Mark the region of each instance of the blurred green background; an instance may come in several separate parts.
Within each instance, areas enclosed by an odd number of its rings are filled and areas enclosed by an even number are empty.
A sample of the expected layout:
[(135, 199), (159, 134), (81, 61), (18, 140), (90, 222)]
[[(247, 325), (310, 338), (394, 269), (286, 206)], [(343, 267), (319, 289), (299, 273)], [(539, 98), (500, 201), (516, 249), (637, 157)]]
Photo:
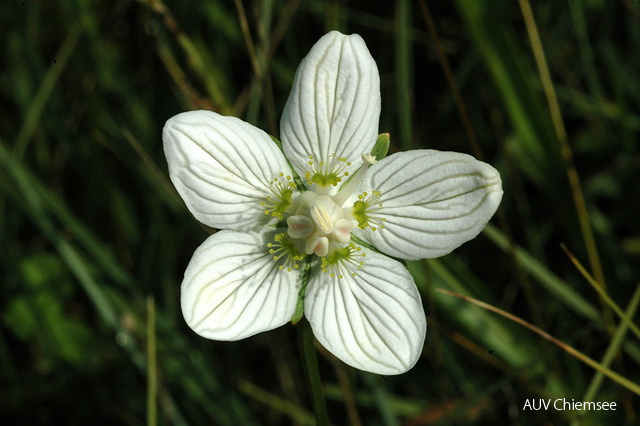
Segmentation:
[[(640, 273), (640, 150), (640, 2), (629, 0), (535, 1), (530, 15), (527, 1), (341, 1), (276, 0), (162, 1), (9, 0), (0, 11), (0, 263), (0, 424), (217, 424), (221, 425), (314, 424), (294, 329), (291, 325), (238, 342), (214, 342), (198, 337), (184, 324), (179, 307), (179, 284), (191, 253), (210, 233), (192, 218), (168, 181), (160, 133), (166, 119), (182, 111), (204, 108), (243, 118), (275, 135), (297, 64), (321, 35), (332, 29), (361, 34), (380, 68), (383, 104), (380, 131), (391, 132), (392, 151), (422, 147), (470, 153), (500, 169), (506, 190), (501, 209), (485, 232), (450, 255), (409, 265), (421, 292), (429, 324), (423, 356), (413, 370), (398, 377), (380, 377), (348, 368), (319, 347), (320, 368), (331, 420), (337, 424), (637, 424), (640, 416), (637, 391), (640, 378), (640, 332), (619, 316), (633, 318), (638, 305)], [(479, 299), (528, 322), (594, 360), (591, 366), (515, 322), (435, 289), (445, 289)], [(522, 410), (527, 399), (616, 402), (616, 411)], [(597, 369), (615, 370), (622, 379), (605, 378)], [(610, 296), (602, 298), (589, 282), (589, 277)], [(588, 272), (585, 278), (567, 252)]]

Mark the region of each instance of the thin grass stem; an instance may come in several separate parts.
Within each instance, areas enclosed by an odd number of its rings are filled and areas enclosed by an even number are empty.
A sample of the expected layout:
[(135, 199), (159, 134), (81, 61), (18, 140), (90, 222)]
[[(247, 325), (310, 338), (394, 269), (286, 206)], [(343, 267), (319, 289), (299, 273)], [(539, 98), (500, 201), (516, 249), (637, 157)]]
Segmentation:
[(529, 0), (519, 0), (520, 6), (534, 54), (544, 91), (549, 107), (551, 117), (561, 151), (562, 157), (574, 200), (580, 226), (593, 273), (599, 283), (606, 289), (604, 274), (590, 221), (589, 214), (581, 187), (579, 176), (573, 160), (572, 150), (568, 142), (568, 137), (546, 59), (542, 44)]
[[(603, 357), (601, 363), (605, 367), (609, 367), (618, 353), (621, 347), (629, 327), (629, 323), (625, 322), (619, 324)], [(598, 371), (594, 376), (581, 401), (593, 401), (601, 386), (605, 375)], [(636, 289), (626, 310), (626, 316), (630, 318), (634, 316), (636, 313), (640, 304), (640, 284)]]
[(412, 67), (411, 42), (411, 34), (412, 28), (410, 7), (411, 3), (407, 0), (401, 0), (396, 3), (395, 31), (396, 39), (396, 70), (397, 100), (397, 106), (400, 134), (400, 144), (405, 149), (410, 149), (413, 145), (412, 110), (413, 112), (411, 95), (412, 91), (411, 86), (412, 77), (411, 72)]
[(157, 425), (157, 392), (158, 388), (157, 379), (157, 363), (156, 340), (156, 333), (155, 304), (153, 296), (149, 295), (147, 298), (147, 426), (153, 426)]
[(608, 377), (617, 383), (640, 396), (640, 385), (603, 366), (599, 363), (576, 349), (557, 339), (546, 332), (526, 321), (503, 310), (468, 296), (442, 289), (434, 290), (444, 295), (452, 296), (473, 304), (487, 310), (491, 311), (523, 326), (559, 347), (567, 353)]
[(560, 244), (562, 248), (576, 268), (599, 295), (602, 299), (620, 318), (625, 326), (628, 326), (636, 336), (640, 340), (640, 329), (632, 321), (630, 316), (624, 313), (620, 307), (615, 303), (603, 288), (593, 277), (572, 253), (568, 249), (564, 244)]

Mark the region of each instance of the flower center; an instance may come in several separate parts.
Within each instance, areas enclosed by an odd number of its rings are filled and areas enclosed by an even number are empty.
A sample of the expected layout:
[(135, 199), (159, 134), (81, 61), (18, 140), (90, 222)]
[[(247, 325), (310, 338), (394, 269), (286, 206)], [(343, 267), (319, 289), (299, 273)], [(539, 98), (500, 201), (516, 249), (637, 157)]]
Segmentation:
[(363, 154), (363, 165), (351, 179), (341, 187), (339, 192), (330, 196), (328, 186), (336, 186), (345, 177), (349, 177), (349, 173), (344, 170), (344, 165), (352, 164), (343, 158), (331, 157), (330, 165), (321, 162), (316, 165), (310, 158), (311, 171), (305, 177), (312, 190), (298, 193), (298, 187), (291, 181), (291, 177), (283, 174), (273, 179), (271, 190), (274, 194), (261, 203), (265, 208), (264, 213), (286, 221), (287, 231), (276, 235), (273, 241), (267, 244), (274, 261), (279, 262), (279, 268), (288, 270), (299, 269), (299, 262), (308, 255), (315, 255), (321, 258), (321, 270), (341, 279), (345, 274), (354, 275), (354, 270), (363, 268), (365, 254), (351, 240), (351, 233), (355, 226), (364, 229), (368, 227), (374, 232), (378, 227), (383, 229), (385, 220), (377, 215), (382, 206), (378, 201), (381, 194), (377, 191), (361, 194), (353, 205), (343, 207), (362, 180), (368, 167), (376, 162), (374, 157), (369, 154)]
[(354, 226), (353, 222), (345, 217), (345, 213), (342, 207), (336, 204), (329, 196), (317, 194), (311, 191), (307, 191), (295, 200), (296, 205), (293, 214), (287, 218), (288, 234), (292, 239), (304, 240), (304, 250), (306, 254), (314, 254), (323, 257), (350, 242), (350, 234)]

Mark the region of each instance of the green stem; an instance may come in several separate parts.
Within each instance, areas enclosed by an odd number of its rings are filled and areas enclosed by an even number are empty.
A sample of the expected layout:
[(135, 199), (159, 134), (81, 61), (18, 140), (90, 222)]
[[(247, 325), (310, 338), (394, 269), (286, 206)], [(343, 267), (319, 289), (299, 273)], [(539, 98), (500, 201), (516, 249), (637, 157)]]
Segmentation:
[(316, 426), (328, 425), (329, 421), (324, 397), (324, 393), (320, 377), (317, 359), (314, 344), (314, 338), (311, 327), (306, 318), (302, 318), (297, 325), (299, 345), (306, 377), (307, 385), (310, 391), (311, 397), (316, 418)]
[(147, 426), (157, 426), (157, 363), (156, 352), (155, 305), (153, 296), (148, 296), (147, 301), (147, 370), (148, 374), (147, 381)]

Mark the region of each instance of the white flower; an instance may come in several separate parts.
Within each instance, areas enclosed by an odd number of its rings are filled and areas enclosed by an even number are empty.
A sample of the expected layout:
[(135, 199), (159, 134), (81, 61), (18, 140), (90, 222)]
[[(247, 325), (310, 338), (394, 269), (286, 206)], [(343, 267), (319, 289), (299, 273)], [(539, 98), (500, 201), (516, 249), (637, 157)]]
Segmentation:
[(164, 127), (163, 138), (171, 179), (192, 214), (205, 225), (223, 230), (209, 237), (194, 253), (182, 283), (182, 310), (187, 324), (202, 337), (218, 340), (237, 340), (280, 326), (293, 319), (299, 297), (317, 340), (345, 363), (360, 369), (381, 374), (398, 374), (409, 370), (420, 357), (426, 333), (426, 320), (420, 297), (412, 278), (403, 264), (387, 256), (411, 260), (444, 255), (478, 234), (496, 210), (502, 196), (500, 175), (494, 168), (465, 154), (422, 150), (393, 154), (376, 162), (371, 153), (376, 143), (381, 105), (378, 68), (360, 35), (346, 36), (334, 31), (319, 39), (299, 66), (281, 121), (282, 152), (265, 132), (239, 119), (205, 111), (186, 112), (170, 119)]

